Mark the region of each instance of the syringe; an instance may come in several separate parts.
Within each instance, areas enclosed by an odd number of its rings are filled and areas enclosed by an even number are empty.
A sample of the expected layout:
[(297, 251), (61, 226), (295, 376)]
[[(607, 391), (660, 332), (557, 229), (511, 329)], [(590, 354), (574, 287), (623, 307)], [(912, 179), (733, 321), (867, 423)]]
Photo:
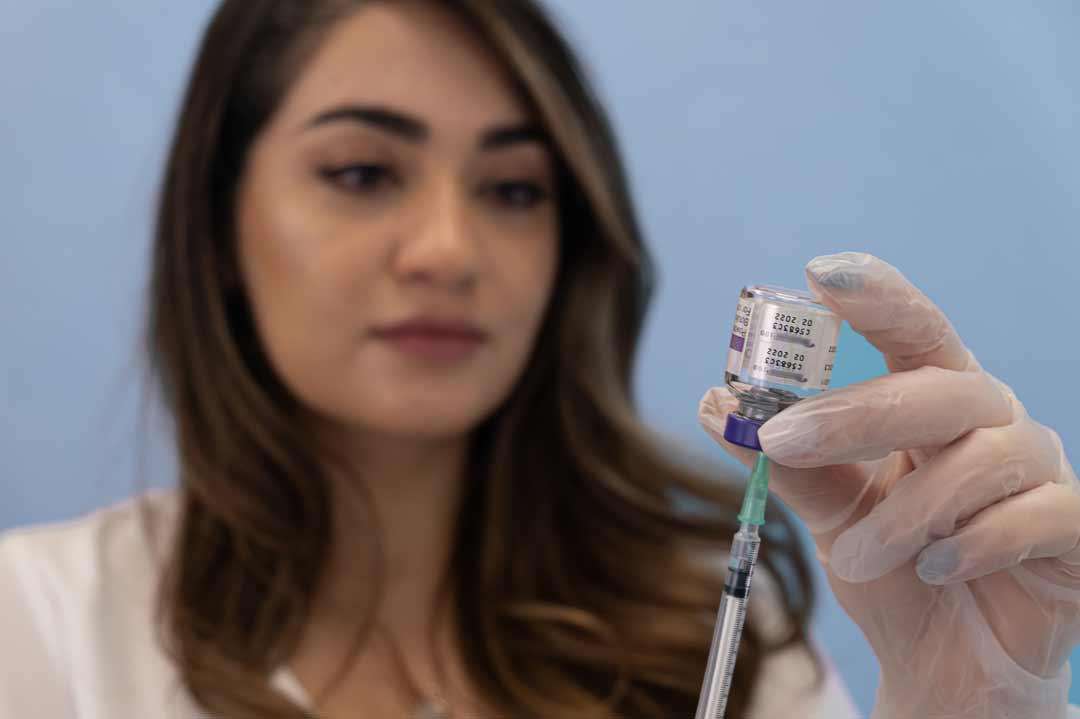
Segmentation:
[(740, 642), (751, 581), (760, 542), (758, 527), (764, 523), (764, 512), (768, 489), (768, 458), (760, 453), (745, 493), (741, 512), (738, 516), (741, 525), (732, 542), (727, 576), (714, 630), (711, 648), (695, 719), (723, 719)]

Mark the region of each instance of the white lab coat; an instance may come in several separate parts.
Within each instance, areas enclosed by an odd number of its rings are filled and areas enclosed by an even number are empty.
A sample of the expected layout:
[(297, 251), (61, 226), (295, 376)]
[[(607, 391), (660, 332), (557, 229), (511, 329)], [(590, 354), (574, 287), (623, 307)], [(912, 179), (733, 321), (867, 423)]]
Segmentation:
[[(104, 719), (208, 719), (180, 684), (177, 670), (156, 643), (151, 620), (161, 557), (154, 557), (141, 529), (135, 500), (130, 499), (71, 520), (20, 528), (0, 534), (0, 719), (51, 718)], [(828, 657), (826, 684), (813, 692), (807, 689), (812, 667), (802, 651), (792, 650), (773, 656), (756, 691), (755, 704), (747, 719), (854, 719), (859, 716)], [(144, 494), (153, 533), (167, 543), (178, 512), (177, 490), (159, 489)], [(756, 578), (748, 617), (763, 627), (783, 621), (767, 596), (773, 591), (767, 578)], [(268, 676), (268, 683), (303, 706), (311, 706), (305, 690), (285, 666)]]

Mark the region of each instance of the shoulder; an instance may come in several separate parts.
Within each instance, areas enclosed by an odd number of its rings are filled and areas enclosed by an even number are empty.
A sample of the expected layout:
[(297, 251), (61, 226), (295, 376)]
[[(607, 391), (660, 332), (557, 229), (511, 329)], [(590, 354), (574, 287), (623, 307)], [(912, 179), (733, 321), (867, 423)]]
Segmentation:
[(146, 589), (161, 565), (174, 526), (178, 500), (176, 489), (157, 489), (93, 511), (74, 519), (20, 527), (0, 533), (0, 565), (10, 580), (17, 580), (29, 589), (46, 590), (68, 599), (83, 597), (101, 600), (110, 595), (133, 598), (131, 593)]
[(184, 700), (176, 692), (175, 673), (158, 644), (152, 619), (158, 579), (173, 532), (180, 497), (175, 490), (155, 490), (72, 519), (7, 530), (0, 535), (0, 633), (6, 640), (0, 644), (0, 716), (68, 716), (79, 714), (120, 717), (155, 714), (138, 713), (152, 706), (158, 716), (173, 716), (161, 711), (171, 701)]

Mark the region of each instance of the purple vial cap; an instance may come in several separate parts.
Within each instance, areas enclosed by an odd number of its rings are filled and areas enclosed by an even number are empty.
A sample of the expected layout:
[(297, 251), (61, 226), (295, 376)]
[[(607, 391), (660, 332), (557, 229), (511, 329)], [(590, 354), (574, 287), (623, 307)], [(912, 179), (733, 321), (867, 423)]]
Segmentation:
[(757, 451), (763, 450), (758, 439), (758, 431), (763, 422), (752, 420), (733, 412), (728, 415), (724, 433), (724, 437), (727, 441), (740, 446)]

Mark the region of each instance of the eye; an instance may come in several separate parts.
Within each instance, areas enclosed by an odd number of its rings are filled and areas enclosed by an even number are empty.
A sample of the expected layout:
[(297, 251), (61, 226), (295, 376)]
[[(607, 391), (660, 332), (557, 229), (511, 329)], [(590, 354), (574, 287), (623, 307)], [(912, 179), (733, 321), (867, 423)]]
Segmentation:
[(492, 189), (499, 202), (513, 209), (529, 209), (541, 203), (548, 198), (549, 194), (543, 187), (531, 182), (503, 182), (494, 184)]
[(393, 173), (385, 166), (369, 164), (355, 164), (338, 168), (327, 168), (319, 171), (320, 175), (335, 186), (350, 192), (372, 192), (378, 189), (381, 183), (390, 182), (394, 179)]

